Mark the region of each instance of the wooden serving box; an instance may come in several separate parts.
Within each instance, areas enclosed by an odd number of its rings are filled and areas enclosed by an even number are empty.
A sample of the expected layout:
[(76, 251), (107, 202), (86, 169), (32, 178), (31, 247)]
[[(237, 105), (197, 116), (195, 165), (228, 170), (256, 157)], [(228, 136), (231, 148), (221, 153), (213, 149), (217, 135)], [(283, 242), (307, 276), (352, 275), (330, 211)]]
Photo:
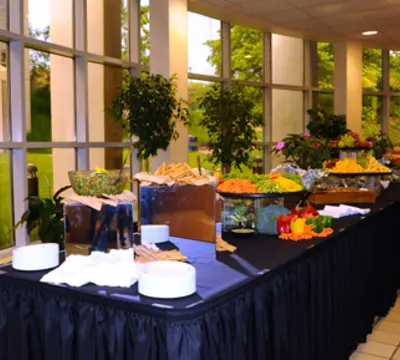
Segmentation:
[(372, 203), (376, 203), (376, 192), (373, 190), (361, 190), (354, 188), (346, 188), (346, 190), (338, 190), (337, 188), (333, 188), (322, 191), (318, 191), (311, 194), (309, 201), (314, 204), (349, 204)]

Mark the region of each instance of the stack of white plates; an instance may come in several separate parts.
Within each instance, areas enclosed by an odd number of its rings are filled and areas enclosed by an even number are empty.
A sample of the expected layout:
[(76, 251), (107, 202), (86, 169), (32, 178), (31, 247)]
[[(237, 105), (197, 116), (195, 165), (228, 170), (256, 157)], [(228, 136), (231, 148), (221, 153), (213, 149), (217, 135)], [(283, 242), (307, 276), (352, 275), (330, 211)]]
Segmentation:
[(191, 265), (186, 263), (171, 261), (155, 261), (139, 265), (138, 290), (140, 294), (148, 297), (168, 299), (169, 298), (179, 298), (188, 296), (194, 294), (196, 291), (196, 273), (195, 268)]

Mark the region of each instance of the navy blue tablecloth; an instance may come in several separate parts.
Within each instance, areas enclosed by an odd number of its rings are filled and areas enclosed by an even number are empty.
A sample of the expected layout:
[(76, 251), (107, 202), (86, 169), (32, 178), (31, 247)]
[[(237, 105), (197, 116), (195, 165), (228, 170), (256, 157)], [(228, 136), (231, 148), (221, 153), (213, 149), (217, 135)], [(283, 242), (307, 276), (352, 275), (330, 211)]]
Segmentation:
[(399, 244), (400, 186), (391, 186), (371, 208), (372, 213), (364, 218), (353, 216), (335, 221), (335, 234), (327, 239), (297, 242), (283, 241), (273, 237), (257, 236), (248, 239), (226, 238), (239, 247), (236, 254), (221, 253), (215, 258), (210, 257), (210, 244), (197, 244), (175, 239), (177, 244), (195, 266), (198, 274), (198, 293), (190, 298), (166, 302), (140, 297), (134, 287), (125, 290), (85, 286), (81, 290), (38, 283), (41, 273), (18, 273), (7, 267), (0, 268), (0, 360), (115, 360), (124, 359), (213, 360), (248, 359), (345, 360), (371, 330), (374, 316), (385, 315), (395, 300), (400, 283), (400, 249)]

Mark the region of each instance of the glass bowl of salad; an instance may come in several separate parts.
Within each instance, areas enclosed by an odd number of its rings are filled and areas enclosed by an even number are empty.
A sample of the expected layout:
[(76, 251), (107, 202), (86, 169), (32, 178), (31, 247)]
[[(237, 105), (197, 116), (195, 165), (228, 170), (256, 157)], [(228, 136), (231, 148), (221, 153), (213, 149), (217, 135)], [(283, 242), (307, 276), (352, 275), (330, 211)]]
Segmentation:
[(69, 171), (68, 174), (71, 185), (76, 194), (83, 196), (89, 196), (100, 197), (104, 194), (111, 195), (116, 195), (123, 192), (128, 181), (129, 177), (126, 171), (114, 170), (97, 169), (95, 170), (87, 170)]

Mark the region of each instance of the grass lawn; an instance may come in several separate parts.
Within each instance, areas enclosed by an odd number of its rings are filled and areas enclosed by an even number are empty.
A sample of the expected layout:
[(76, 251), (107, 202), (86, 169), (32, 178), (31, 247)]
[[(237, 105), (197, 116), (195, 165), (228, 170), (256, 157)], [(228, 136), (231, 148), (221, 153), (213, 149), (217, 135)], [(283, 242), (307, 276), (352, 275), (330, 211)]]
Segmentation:
[[(11, 181), (10, 177), (11, 163), (9, 155), (9, 152), (2, 152), (0, 155), (0, 165), (3, 170), (0, 175), (0, 196), (1, 200), (0, 205), (0, 249), (10, 246), (12, 243), (12, 227), (11, 194)], [(50, 197), (53, 193), (53, 181), (52, 156), (49, 154), (27, 153), (27, 159), (28, 163), (33, 163), (38, 167), (39, 191), (40, 196), (45, 197)], [(16, 219), (17, 222), (20, 219)]]

